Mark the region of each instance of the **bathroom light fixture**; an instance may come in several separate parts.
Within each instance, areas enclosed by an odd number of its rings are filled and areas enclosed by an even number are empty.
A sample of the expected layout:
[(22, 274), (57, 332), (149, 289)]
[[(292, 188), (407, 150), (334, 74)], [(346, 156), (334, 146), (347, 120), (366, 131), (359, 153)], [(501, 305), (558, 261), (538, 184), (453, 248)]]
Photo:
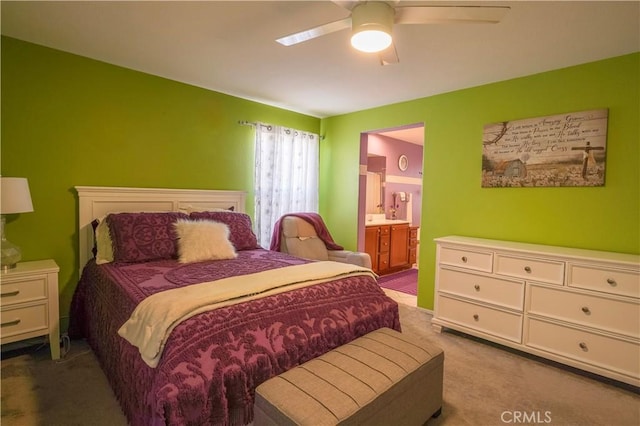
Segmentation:
[(355, 6), (352, 12), (352, 32), (351, 43), (354, 48), (363, 52), (372, 53), (384, 50), (390, 46), (392, 42), (392, 38), (391, 34), (394, 18), (394, 9), (386, 3), (382, 2), (367, 2)]
[(1, 243), (0, 264), (3, 271), (10, 269), (15, 267), (22, 257), (20, 248), (6, 239), (5, 233), (6, 215), (29, 212), (33, 212), (33, 207), (29, 189), (27, 178), (5, 177), (0, 177), (0, 206), (1, 220), (0, 225)]

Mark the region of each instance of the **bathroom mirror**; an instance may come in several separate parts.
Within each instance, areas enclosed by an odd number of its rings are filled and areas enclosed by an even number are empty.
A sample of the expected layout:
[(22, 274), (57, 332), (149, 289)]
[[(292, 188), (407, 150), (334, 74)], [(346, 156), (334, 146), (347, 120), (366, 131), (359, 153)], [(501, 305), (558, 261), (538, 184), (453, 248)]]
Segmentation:
[(368, 155), (366, 186), (366, 213), (371, 214), (384, 213), (385, 197), (385, 182), (386, 156)]

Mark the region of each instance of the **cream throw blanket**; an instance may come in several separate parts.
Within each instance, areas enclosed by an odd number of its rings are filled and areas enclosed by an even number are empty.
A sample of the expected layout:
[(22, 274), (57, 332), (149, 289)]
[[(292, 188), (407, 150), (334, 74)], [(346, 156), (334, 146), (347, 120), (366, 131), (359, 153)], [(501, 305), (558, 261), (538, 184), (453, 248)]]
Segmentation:
[(274, 269), (252, 274), (231, 277), (219, 280), (191, 285), (154, 294), (144, 299), (136, 308), (117, 333), (138, 348), (143, 360), (154, 369), (158, 364), (167, 339), (172, 331), (180, 322), (200, 313), (217, 308), (251, 300), (343, 277), (362, 275), (376, 276), (370, 269), (354, 265), (330, 261), (322, 261)]

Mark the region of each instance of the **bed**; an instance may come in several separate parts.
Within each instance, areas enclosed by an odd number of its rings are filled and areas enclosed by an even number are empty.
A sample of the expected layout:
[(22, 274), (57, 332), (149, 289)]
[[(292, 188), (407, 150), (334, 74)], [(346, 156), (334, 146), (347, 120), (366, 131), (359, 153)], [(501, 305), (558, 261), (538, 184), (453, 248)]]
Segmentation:
[[(76, 187), (79, 205), (80, 279), (72, 300), (69, 331), (71, 338), (85, 338), (96, 355), (130, 424), (134, 425), (189, 424), (234, 425), (249, 424), (253, 419), (254, 388), (270, 378), (378, 328), (387, 327), (400, 330), (398, 305), (381, 290), (372, 274), (362, 270), (333, 270), (333, 264), (309, 261), (258, 247), (246, 228), (245, 193), (240, 191), (186, 190), (95, 187)], [(145, 255), (144, 250), (125, 250), (130, 221), (154, 219), (156, 225), (168, 217), (191, 225), (224, 222), (228, 230), (227, 241), (235, 252), (224, 258), (183, 262), (185, 252), (194, 250), (185, 234), (171, 235), (172, 240), (178, 240), (178, 255), (166, 256), (167, 244), (154, 244), (165, 256)], [(144, 345), (127, 335), (127, 326), (136, 318), (147, 318), (142, 308), (163, 312), (182, 309), (191, 298), (202, 305), (187, 316), (170, 321), (171, 327), (162, 331), (155, 358), (145, 357)], [(114, 260), (104, 262), (95, 250), (94, 228), (99, 218), (111, 231)], [(200, 294), (219, 294), (227, 297), (202, 303)], [(156, 317), (136, 330), (147, 330), (164, 321)], [(306, 278), (289, 283), (283, 277), (302, 277)], [(319, 272), (325, 273), (322, 277), (306, 277)]]

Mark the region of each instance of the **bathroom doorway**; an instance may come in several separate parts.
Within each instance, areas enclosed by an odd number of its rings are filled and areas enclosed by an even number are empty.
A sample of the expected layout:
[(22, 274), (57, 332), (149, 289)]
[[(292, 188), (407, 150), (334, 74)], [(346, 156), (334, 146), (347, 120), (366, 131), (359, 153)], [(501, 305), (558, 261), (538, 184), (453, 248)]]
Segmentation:
[[(377, 223), (408, 223), (418, 237), (416, 252), (419, 248), (419, 227), (423, 226), (421, 219), (423, 162), (424, 123), (418, 123), (395, 128), (375, 130), (361, 134), (360, 157), (360, 182), (358, 220), (358, 250), (365, 251), (365, 237), (367, 229)], [(415, 253), (416, 263), (410, 265), (416, 269), (419, 265), (419, 253)]]

